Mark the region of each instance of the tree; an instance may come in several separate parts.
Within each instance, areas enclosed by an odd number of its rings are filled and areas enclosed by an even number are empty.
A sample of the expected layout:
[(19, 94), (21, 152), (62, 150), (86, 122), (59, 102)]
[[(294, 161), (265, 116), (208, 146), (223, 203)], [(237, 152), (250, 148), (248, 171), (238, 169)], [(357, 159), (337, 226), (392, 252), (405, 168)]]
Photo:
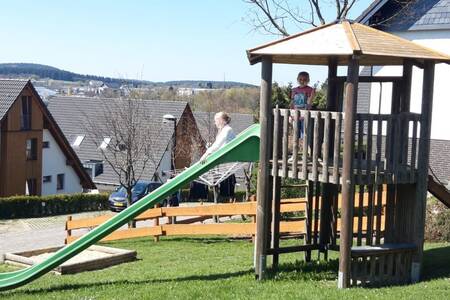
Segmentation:
[[(276, 35), (289, 36), (290, 29), (304, 30), (304, 27), (316, 27), (332, 21), (345, 19), (353, 6), (357, 0), (331, 0), (327, 1), (313, 0), (243, 0), (251, 6), (247, 14), (246, 19), (255, 31)], [(335, 12), (333, 19), (327, 21), (323, 9), (333, 7)]]
[(289, 108), (290, 100), (290, 93), (292, 88), (292, 84), (290, 83), (286, 86), (281, 86), (276, 82), (275, 81), (272, 85), (272, 105), (275, 107), (277, 104), (279, 108)]
[(103, 158), (111, 167), (118, 178), (119, 182), (127, 191), (127, 201), (128, 207), (132, 202), (132, 189), (138, 181), (143, 175), (147, 167), (151, 165), (156, 169), (158, 161), (154, 155), (152, 149), (153, 141), (158, 140), (158, 136), (162, 128), (152, 128), (148, 123), (149, 116), (146, 115), (146, 111), (143, 107), (143, 100), (129, 99), (102, 99), (102, 105), (95, 111), (96, 117), (85, 115), (85, 125), (88, 136), (101, 153)]

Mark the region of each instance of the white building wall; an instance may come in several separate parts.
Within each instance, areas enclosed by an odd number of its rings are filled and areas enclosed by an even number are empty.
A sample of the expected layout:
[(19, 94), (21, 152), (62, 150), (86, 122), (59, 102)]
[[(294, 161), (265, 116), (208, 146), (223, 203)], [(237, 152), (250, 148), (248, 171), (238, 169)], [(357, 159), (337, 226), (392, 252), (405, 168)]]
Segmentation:
[[(431, 135), (431, 139), (437, 139), (450, 140), (450, 131), (447, 130), (448, 120), (450, 117), (450, 65), (446, 64), (437, 64), (435, 68), (434, 96)], [(450, 30), (440, 30), (438, 31), (422, 31), (400, 32), (392, 32), (394, 34), (422, 45), (439, 51), (450, 56)], [(421, 103), (423, 71), (414, 66), (412, 80), (411, 103), (411, 111), (420, 113), (421, 107)], [(381, 113), (389, 113), (391, 106), (392, 84), (384, 83), (382, 89)], [(371, 90), (370, 113), (378, 113), (379, 107), (380, 83), (372, 83)], [(401, 76), (402, 72), (402, 67), (374, 67), (373, 74), (380, 76)]]
[[(45, 129), (43, 131), (43, 141), (49, 141), (49, 148), (43, 148), (43, 156), (42, 160), (43, 164), (42, 177), (51, 175), (51, 182), (42, 182), (42, 195), (60, 194), (81, 193), (83, 189), (80, 183), (80, 179), (72, 167), (66, 164), (66, 157), (49, 131)], [(57, 190), (57, 174), (64, 174), (64, 189), (60, 190)]]

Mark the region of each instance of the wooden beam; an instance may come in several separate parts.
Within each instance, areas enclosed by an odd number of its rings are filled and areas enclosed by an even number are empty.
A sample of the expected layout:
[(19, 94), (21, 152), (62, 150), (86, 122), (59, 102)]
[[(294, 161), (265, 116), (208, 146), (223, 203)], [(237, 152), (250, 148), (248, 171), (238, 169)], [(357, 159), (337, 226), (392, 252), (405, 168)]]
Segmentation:
[(419, 156), (416, 189), (416, 198), (412, 205), (414, 206), (414, 230), (413, 235), (415, 239), (414, 243), (417, 248), (417, 252), (413, 255), (411, 269), (411, 278), (412, 282), (417, 282), (420, 278), (420, 276), (422, 265), (424, 234), (425, 218), (429, 162), (430, 144), (431, 126), (433, 102), (433, 94), (435, 63), (434, 61), (425, 61), (424, 65), (421, 114), (419, 151), (418, 158)]
[[(402, 81), (403, 77), (399, 76), (360, 76), (359, 78), (359, 82), (395, 82)], [(341, 82), (346, 81), (347, 77), (345, 76), (339, 76), (335, 78), (337, 79), (336, 80)]]
[(255, 272), (258, 280), (264, 279), (266, 270), (266, 264), (267, 250), (269, 247), (269, 243), (271, 212), (271, 195), (269, 195), (270, 187), (269, 188), (270, 178), (269, 170), (270, 150), (271, 147), (269, 135), (272, 135), (271, 128), (272, 107), (271, 103), (272, 83), (272, 58), (269, 56), (263, 56), (262, 61), (260, 97), (260, 123), (261, 129), (260, 138), (260, 156), (258, 172), (256, 225), (257, 227), (256, 233), (255, 252)]
[[(319, 242), (324, 250), (330, 242), (332, 221), (331, 220), (332, 215), (331, 212), (331, 204), (334, 198), (336, 192), (337, 186), (329, 183), (324, 183), (322, 190), (322, 199), (320, 217), (321, 222), (320, 225)], [(326, 110), (329, 111), (337, 111), (338, 106), (337, 99), (337, 86), (336, 82), (337, 72), (337, 57), (333, 57), (329, 59), (328, 70), (328, 82)], [(328, 121), (330, 127), (324, 126), (329, 132), (325, 132), (324, 143), (325, 150), (323, 155), (324, 169), (328, 167), (328, 161), (333, 159), (334, 153), (335, 125), (334, 121)], [(325, 251), (325, 258), (327, 257), (327, 253)], [(339, 165), (336, 161), (334, 165)]]
[(352, 56), (348, 66), (348, 70), (345, 99), (344, 139), (343, 167), (342, 176), (342, 203), (341, 214), (342, 224), (340, 242), (340, 254), (338, 280), (338, 288), (346, 288), (350, 287), (350, 270), (351, 256), (352, 232), (354, 193), (354, 181), (353, 170), (355, 135), (355, 126), (357, 102), (358, 81), (359, 71), (359, 62), (358, 57)]
[[(274, 109), (273, 144), (273, 157), (273, 187), (272, 191), (273, 195), (272, 207), (271, 242), (271, 248), (277, 250), (279, 246), (280, 234), (281, 203), (281, 177), (278, 176), (278, 159), (280, 155), (282, 148), (282, 137), (281, 139), (282, 131), (281, 124), (280, 115), (278, 107)], [(272, 254), (272, 268), (275, 269), (278, 267), (279, 260), (279, 256), (277, 251)], [(294, 156), (296, 156), (296, 152), (294, 150)], [(284, 119), (287, 119), (287, 116), (284, 116)]]

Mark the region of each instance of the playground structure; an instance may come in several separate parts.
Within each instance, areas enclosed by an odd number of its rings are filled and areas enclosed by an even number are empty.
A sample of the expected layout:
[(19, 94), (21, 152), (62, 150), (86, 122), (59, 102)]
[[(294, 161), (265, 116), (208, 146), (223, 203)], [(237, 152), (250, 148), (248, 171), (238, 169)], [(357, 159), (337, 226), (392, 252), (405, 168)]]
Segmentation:
[[(357, 285), (381, 285), (402, 282), (415, 282), (419, 280), (422, 264), (429, 156), (429, 145), (433, 96), (434, 67), (436, 63), (450, 62), (450, 57), (387, 33), (359, 24), (343, 20), (306, 31), (247, 51), (250, 64), (261, 63), (261, 86), (260, 115), (261, 135), (257, 199), (256, 275), (260, 279), (265, 278), (267, 256), (271, 255), (274, 269), (278, 266), (279, 254), (285, 252), (318, 250), (326, 255), (329, 250), (339, 251), (338, 288), (345, 288)], [(271, 108), (272, 64), (277, 63), (328, 66), (328, 83), (326, 109), (320, 111), (295, 110)], [(279, 231), (281, 178), (305, 179), (310, 187), (310, 194), (320, 195), (320, 226), (318, 243), (308, 238), (305, 246), (292, 249), (279, 248)], [(392, 82), (391, 114), (357, 114), (358, 82)], [(420, 113), (411, 113), (410, 107), (411, 81), (413, 65), (423, 70), (422, 102)], [(387, 66), (403, 66), (402, 76), (359, 76), (359, 66)], [(385, 233), (381, 236), (379, 223), (380, 209), (376, 207), (384, 190), (387, 194)], [(302, 150), (299, 144), (297, 126), (300, 117), (304, 119), (305, 135)], [(362, 203), (365, 190), (369, 195), (367, 210), (357, 209), (355, 203)], [(337, 76), (338, 66), (347, 66), (347, 77)], [(336, 226), (338, 213), (341, 218), (341, 232), (338, 240)], [(342, 192), (342, 206), (339, 211), (335, 202)], [(352, 232), (354, 221), (358, 224), (358, 231), (354, 240)], [(308, 204), (309, 209), (319, 204), (310, 197)], [(364, 215), (368, 221), (365, 226), (360, 220)], [(288, 140), (293, 140), (292, 152), (288, 145)]]
[[(260, 125), (252, 126), (202, 162), (196, 163), (167, 183), (40, 263), (21, 270), (0, 274), (0, 291), (21, 286), (41, 276), (107, 236), (215, 166), (231, 162), (259, 162), (256, 219), (255, 270), (259, 279), (265, 278), (268, 254), (272, 256), (274, 268), (278, 265), (279, 253), (305, 251), (306, 260), (311, 260), (310, 251), (317, 250), (326, 255), (330, 249), (340, 252), (338, 287), (343, 288), (361, 284), (387, 284), (419, 280), (422, 261), (426, 195), (427, 191), (430, 128), (433, 94), (434, 64), (440, 62), (450, 62), (449, 57), (386, 33), (344, 20), (308, 31), (247, 51), (251, 64), (262, 62)], [(328, 89), (326, 110), (320, 111), (288, 110), (271, 107), (272, 63), (328, 65)], [(305, 179), (309, 189), (305, 211), (315, 217), (305, 221), (305, 244), (288, 248), (280, 247), (281, 178)], [(391, 114), (356, 114), (358, 82), (393, 82)], [(424, 70), (421, 113), (410, 113), (411, 78), (413, 65)], [(386, 77), (359, 76), (359, 65), (403, 65), (403, 75)], [(305, 120), (305, 136), (301, 153), (297, 137), (297, 126), (300, 116)], [(337, 65), (347, 66), (347, 77), (337, 77)], [(382, 205), (383, 193), (386, 193), (386, 206), (383, 213)], [(293, 142), (292, 154), (288, 146), (290, 138)], [(340, 192), (342, 196), (341, 208), (338, 205)], [(384, 214), (385, 228), (381, 226)], [(291, 115), (294, 124), (288, 123)]]

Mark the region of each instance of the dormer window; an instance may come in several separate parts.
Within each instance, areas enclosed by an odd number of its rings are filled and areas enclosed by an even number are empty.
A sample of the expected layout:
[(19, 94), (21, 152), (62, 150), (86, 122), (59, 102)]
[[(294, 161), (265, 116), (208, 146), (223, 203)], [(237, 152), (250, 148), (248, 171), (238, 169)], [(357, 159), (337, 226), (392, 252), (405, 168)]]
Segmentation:
[(103, 150), (107, 148), (111, 140), (111, 138), (107, 137), (105, 137), (102, 142), (100, 146), (98, 147)]
[(72, 142), (72, 147), (79, 147), (84, 139), (85, 136), (83, 135), (78, 135), (75, 139), (73, 143)]
[(20, 126), (21, 130), (30, 130), (31, 128), (31, 100), (31, 96), (22, 96), (21, 99), (21, 113)]

